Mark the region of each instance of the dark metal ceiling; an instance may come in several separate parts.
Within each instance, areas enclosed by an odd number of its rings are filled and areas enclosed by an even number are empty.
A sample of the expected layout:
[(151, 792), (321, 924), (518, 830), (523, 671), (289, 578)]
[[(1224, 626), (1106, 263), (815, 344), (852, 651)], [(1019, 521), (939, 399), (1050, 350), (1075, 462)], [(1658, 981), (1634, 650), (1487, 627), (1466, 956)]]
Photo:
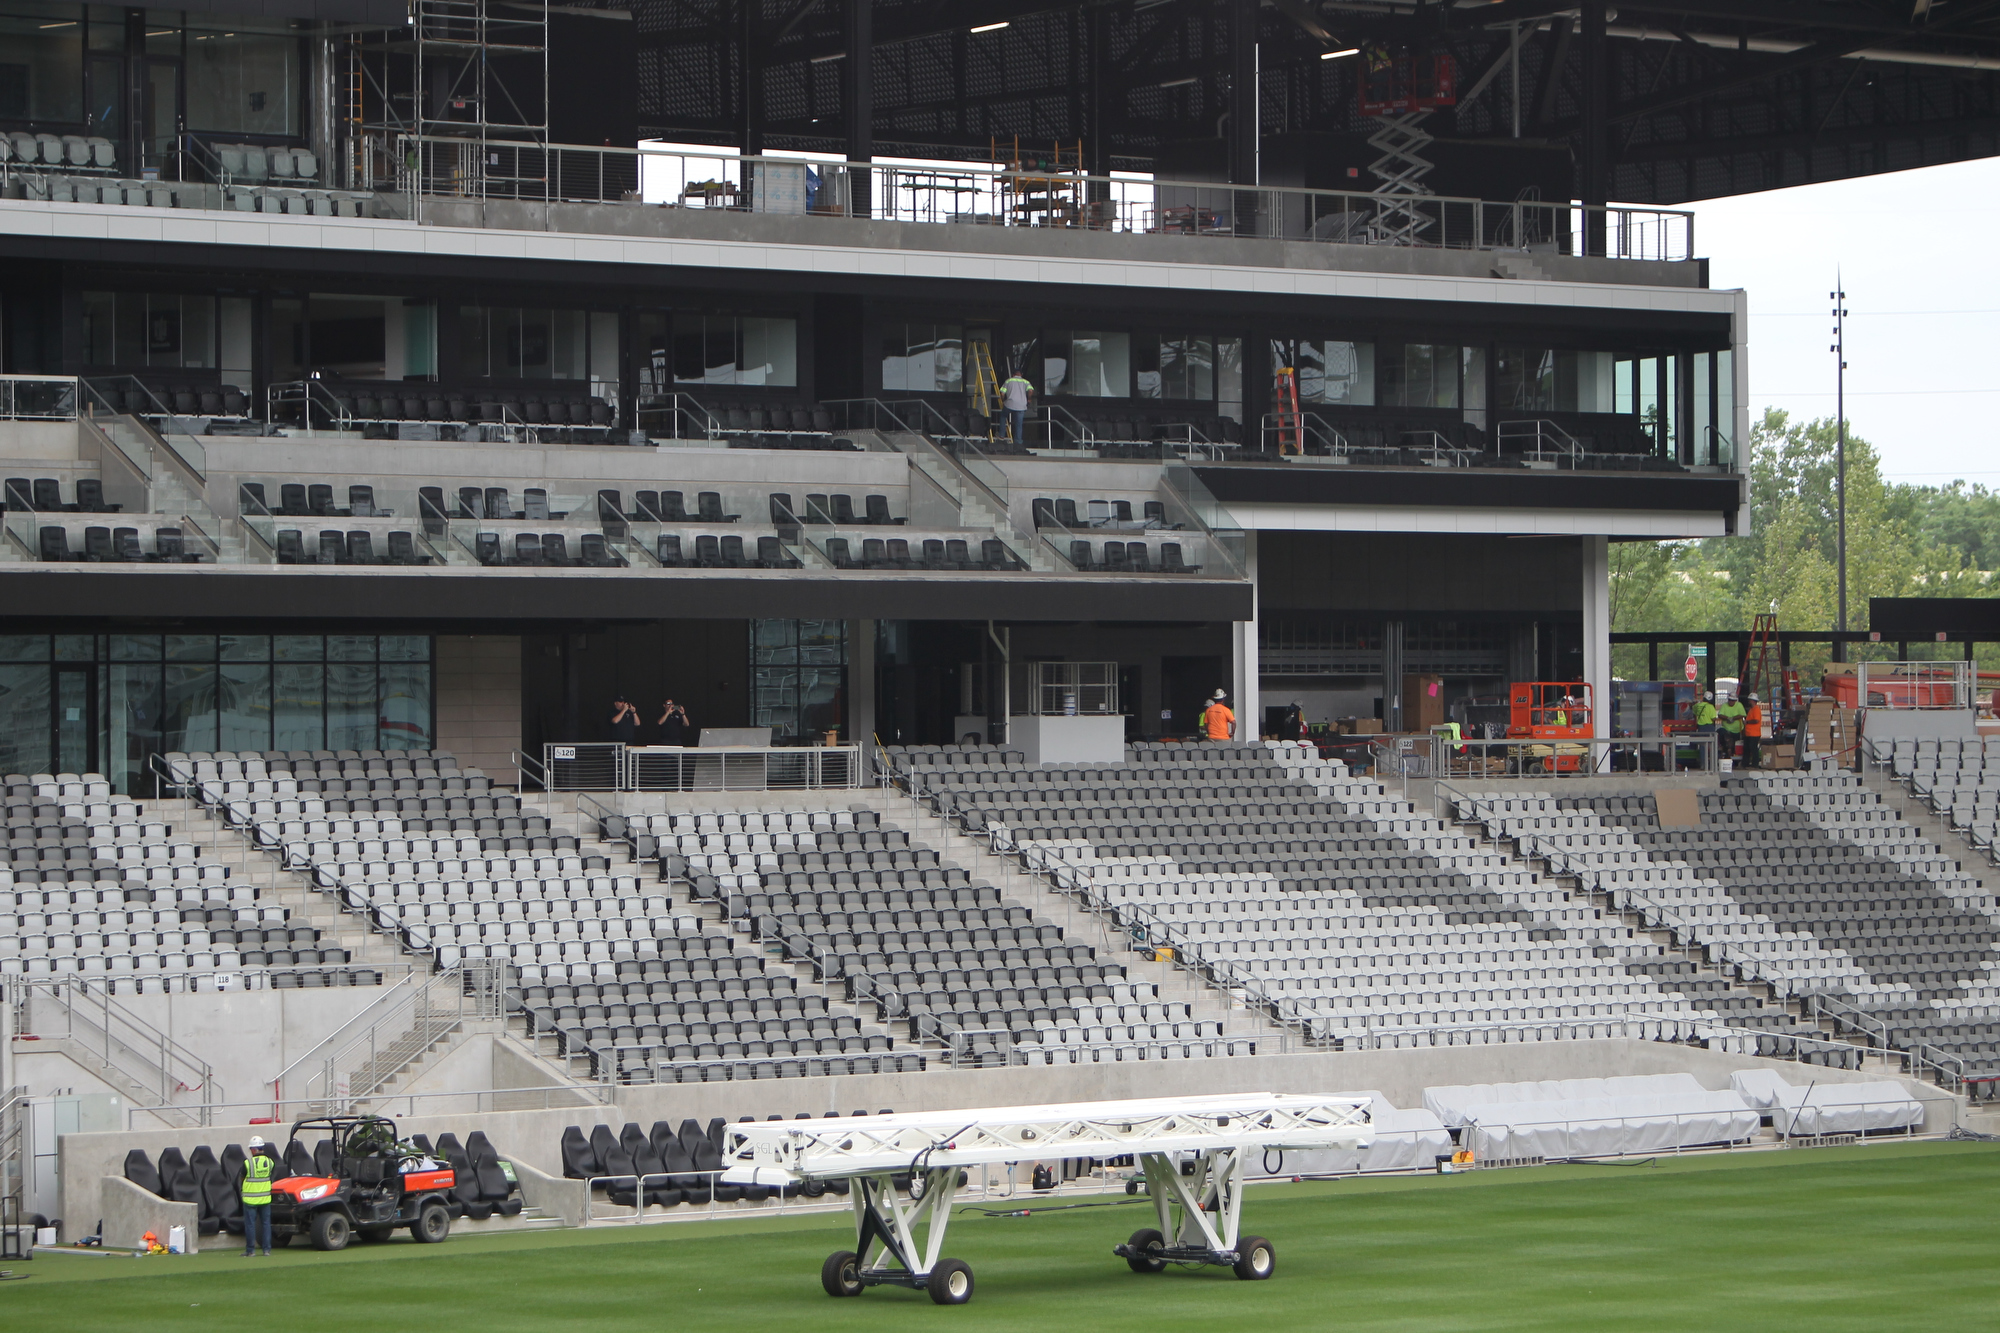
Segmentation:
[[(1239, 90), (1254, 85), (1264, 145), (1370, 131), (1356, 104), (1359, 57), (1321, 58), (1356, 45), (1451, 53), (1458, 69), (1459, 105), (1432, 113), (1425, 127), (1441, 141), (1488, 148), (1516, 144), (1568, 152), (1576, 198), (1667, 204), (1988, 156), (2000, 150), (2000, 0), (1681, 0), (1671, 4), (1520, 0), (1450, 4), (1384, 0), (779, 0), (633, 0), (639, 49), (639, 122), (646, 136), (775, 150), (985, 158), (995, 136), (1039, 146), (1080, 141), (1093, 169), (1153, 169), (1211, 161), (1243, 181), (1241, 138), (1229, 130)], [(866, 59), (848, 59), (850, 29), (867, 32)], [(859, 126), (845, 115), (850, 105), (870, 109)], [(1244, 74), (1253, 44), (1258, 78)]]

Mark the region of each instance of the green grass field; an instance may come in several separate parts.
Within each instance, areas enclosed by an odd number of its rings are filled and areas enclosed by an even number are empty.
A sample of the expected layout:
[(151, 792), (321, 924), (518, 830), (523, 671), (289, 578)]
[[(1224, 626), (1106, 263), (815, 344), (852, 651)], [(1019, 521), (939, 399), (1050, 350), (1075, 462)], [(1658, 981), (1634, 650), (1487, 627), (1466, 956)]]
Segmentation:
[(1134, 1330), (1244, 1328), (1375, 1330), (1812, 1330), (1972, 1329), (2000, 1327), (2000, 1147), (1937, 1143), (1694, 1158), (1639, 1165), (1571, 1166), (1430, 1177), (1256, 1187), (1245, 1205), (1245, 1228), (1275, 1242), (1279, 1271), (1268, 1283), (1241, 1282), (1221, 1268), (1136, 1276), (1109, 1250), (1151, 1215), (1145, 1206), (1116, 1205), (1016, 1218), (957, 1218), (946, 1251), (971, 1263), (979, 1285), (970, 1306), (940, 1309), (921, 1293), (879, 1288), (847, 1302), (826, 1298), (817, 1281), (822, 1258), (852, 1241), (831, 1216), (455, 1238), (438, 1248), (401, 1241), (329, 1255), (297, 1249), (246, 1262), (232, 1250), (179, 1258), (37, 1256), (29, 1280), (0, 1285), (0, 1328), (59, 1330), (411, 1330), (737, 1330), (776, 1324), (832, 1330), (902, 1328)]

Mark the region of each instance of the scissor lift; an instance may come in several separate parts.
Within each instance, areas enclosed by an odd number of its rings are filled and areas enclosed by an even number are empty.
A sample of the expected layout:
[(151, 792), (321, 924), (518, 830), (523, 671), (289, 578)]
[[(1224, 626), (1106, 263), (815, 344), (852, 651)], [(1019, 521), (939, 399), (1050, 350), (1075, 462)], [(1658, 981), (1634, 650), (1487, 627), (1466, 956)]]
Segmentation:
[[(1168, 1264), (1228, 1266), (1248, 1281), (1271, 1277), (1276, 1251), (1265, 1237), (1240, 1235), (1245, 1153), (1253, 1149), (1366, 1148), (1374, 1140), (1367, 1096), (1253, 1093), (732, 1125), (734, 1143), (723, 1179), (727, 1183), (779, 1185), (844, 1178), (850, 1180), (857, 1235), (855, 1251), (837, 1251), (822, 1265), (821, 1282), (830, 1296), (853, 1297), (878, 1284), (926, 1290), (938, 1304), (963, 1304), (973, 1296), (973, 1273), (963, 1261), (941, 1256), (960, 1170), (968, 1167), (1059, 1158), (1136, 1157), (1157, 1211), (1158, 1229), (1142, 1229), (1112, 1251), (1138, 1273), (1160, 1273)], [(912, 1182), (909, 1201), (897, 1197), (894, 1178), (906, 1174)]]

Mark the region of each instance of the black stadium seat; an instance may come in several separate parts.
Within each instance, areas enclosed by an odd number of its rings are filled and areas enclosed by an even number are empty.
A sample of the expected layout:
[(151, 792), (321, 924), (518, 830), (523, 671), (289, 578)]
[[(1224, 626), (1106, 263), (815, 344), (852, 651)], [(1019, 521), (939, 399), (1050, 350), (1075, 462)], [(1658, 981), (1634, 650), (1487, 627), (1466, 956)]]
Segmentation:
[(140, 1149), (131, 1149), (126, 1156), (123, 1169), (124, 1178), (157, 1196), (166, 1197), (160, 1174), (145, 1152)]
[(596, 1155), (580, 1126), (571, 1125), (565, 1128), (562, 1135), (561, 1148), (564, 1177), (572, 1179), (587, 1179), (601, 1173)]

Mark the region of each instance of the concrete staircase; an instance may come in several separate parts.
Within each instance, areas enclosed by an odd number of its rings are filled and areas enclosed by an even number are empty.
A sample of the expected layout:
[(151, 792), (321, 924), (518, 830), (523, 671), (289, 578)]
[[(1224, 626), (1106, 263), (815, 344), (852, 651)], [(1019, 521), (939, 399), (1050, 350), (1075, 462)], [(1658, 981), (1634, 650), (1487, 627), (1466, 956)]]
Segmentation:
[(948, 495), (958, 506), (961, 526), (975, 530), (989, 530), (993, 536), (1001, 539), (1037, 573), (1057, 573), (1060, 568), (1039, 541), (1024, 542), (1007, 513), (998, 511), (987, 496), (964, 479), (957, 467), (938, 458), (932, 445), (922, 437), (898, 432), (885, 435), (886, 439), (910, 458), (911, 464)]
[(1554, 276), (1527, 251), (1515, 252), (1498, 252), (1493, 255), (1493, 276), (1516, 280), (1549, 282), (1555, 280)]

